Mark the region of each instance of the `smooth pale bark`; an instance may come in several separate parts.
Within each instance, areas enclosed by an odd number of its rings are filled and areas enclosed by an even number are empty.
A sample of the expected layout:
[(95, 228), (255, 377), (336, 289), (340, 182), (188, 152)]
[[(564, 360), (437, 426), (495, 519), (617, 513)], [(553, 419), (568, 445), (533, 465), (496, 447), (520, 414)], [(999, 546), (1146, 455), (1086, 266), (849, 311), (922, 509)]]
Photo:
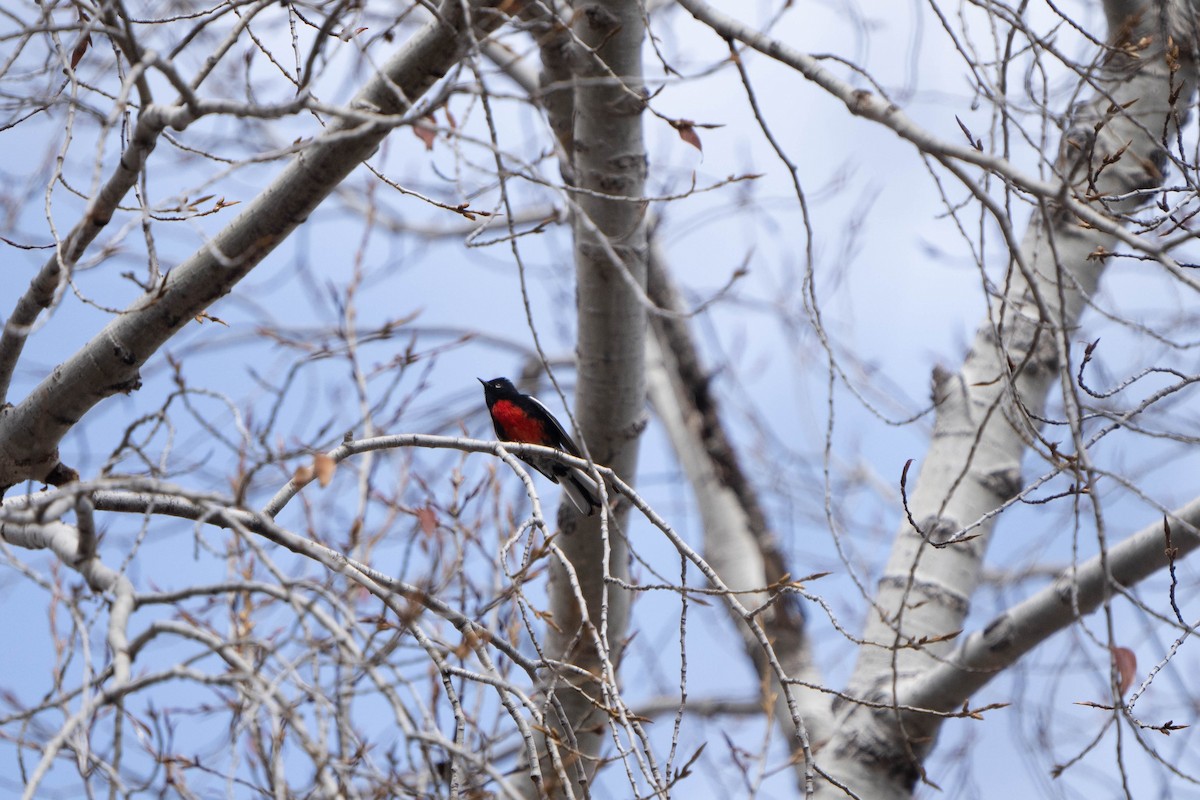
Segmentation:
[[(132, 62), (124, 79), (125, 86), (137, 86), (140, 105), (137, 121), (121, 154), (104, 184), (88, 201), (82, 217), (64, 238), (58, 241), (55, 250), (17, 301), (0, 334), (0, 403), (6, 402), (13, 373), (29, 336), (42, 313), (60, 297), (78, 260), (109, 223), (126, 195), (141, 176), (147, 160), (156, 147), (159, 137), (169, 127), (181, 132), (203, 115), (227, 113), (231, 104), (222, 100), (208, 100), (195, 96), (198, 83), (193, 82), (182, 96), (170, 105), (153, 102), (146, 73), (157, 69), (173, 75), (174, 67), (152, 51), (145, 50), (113, 28), (120, 28), (115, 9), (110, 7), (105, 15), (112, 25), (107, 32)], [(270, 110), (280, 116), (301, 112), (310, 99), (305, 90), (290, 102)], [(258, 0), (241, 11), (239, 30), (270, 4), (272, 0)], [(120, 104), (114, 107), (112, 114), (128, 111), (123, 95)], [(207, 67), (213, 67), (219, 58), (215, 53)], [(232, 43), (228, 38), (223, 47)]]
[[(572, 163), (564, 172), (582, 192), (572, 192), (578, 315), (576, 417), (582, 446), (593, 460), (609, 467), (631, 484), (636, 471), (639, 437), (645, 423), (644, 347), (647, 314), (634, 287), (646, 285), (645, 207), (641, 200), (647, 167), (641, 117), (645, 102), (642, 84), (643, 7), (637, 1), (577, 4), (573, 9), (572, 32), (579, 45), (571, 57), (575, 80), (572, 103), (559, 98), (556, 107), (573, 109), (571, 141), (563, 141), (560, 120), (553, 124)], [(555, 624), (547, 631), (546, 652), (592, 673), (594, 680), (557, 676), (572, 685), (555, 691), (564, 712), (556, 733), (573, 750), (568, 771), (577, 793), (596, 770), (595, 756), (609, 736), (607, 692), (612, 689), (628, 623), (629, 594), (606, 582), (606, 576), (628, 580), (628, 548), (622, 532), (628, 519), (628, 504), (618, 501), (615, 514), (581, 518), (564, 502), (558, 517), (565, 534), (556, 540), (575, 569), (585, 608), (581, 605), (562, 564), (552, 565), (549, 601)], [(545, 789), (552, 797), (571, 791), (548, 780)], [(548, 74), (562, 74), (560, 60)]]
[[(958, 709), (972, 694), (1038, 644), (1075, 621), (1078, 617), (1092, 612), (1111, 594), (1111, 583), (1125, 587), (1133, 586), (1152, 574), (1168, 567), (1172, 558), (1178, 562), (1200, 548), (1200, 502), (1199, 498), (1168, 515), (1165, 520), (1147, 527), (1112, 547), (1103, 559), (1098, 556), (1063, 572), (1054, 583), (998, 616), (982, 629), (971, 634), (944, 661), (906, 684), (899, 693), (900, 704), (941, 711)], [(1171, 546), (1175, 552), (1169, 557), (1166, 551), (1167, 533), (1165, 525), (1169, 525)]]
[(50, 307), (66, 282), (66, 277), (90, 244), (107, 225), (119, 204), (137, 180), (160, 135), (169, 125), (181, 130), (192, 121), (192, 115), (182, 106), (167, 107), (151, 104), (140, 114), (129, 141), (108, 181), (89, 201), (83, 217), (64, 239), (18, 300), (6, 322), (0, 340), (0, 402), (7, 400), (9, 386), (29, 333), (42, 311)]
[[(337, 119), (233, 220), (199, 251), (168, 273), (161, 286), (147, 292), (41, 382), (19, 405), (0, 408), (0, 488), (26, 480), (41, 481), (58, 464), (57, 443), (91, 408), (116, 393), (134, 391), (140, 386), (139, 368), (180, 329), (228, 292), (293, 231), (356, 167), (370, 157), (398, 120), (361, 121)], [(463, 2), (448, 0), (440, 8), (438, 18), (425, 25), (352, 100), (351, 108), (369, 115), (401, 115), (462, 57), (469, 40), (464, 34)], [(498, 27), (505, 18), (490, 1), (471, 3), (473, 25), (480, 34)]]
[[(955, 644), (947, 641), (918, 644), (962, 629), (993, 528), (990, 518), (970, 530), (971, 539), (935, 548), (1004, 503), (1022, 488), (1020, 462), (1030, 441), (1034, 441), (1047, 394), (1069, 368), (1069, 348), (1081, 339), (1077, 326), (1087, 298), (1095, 292), (1106, 262), (1099, 254), (1115, 247), (1114, 235), (1085, 225), (1056, 202), (1044, 201), (1022, 241), (1002, 298), (995, 302), (958, 374), (934, 371), (934, 394), (938, 409), (933, 440), (907, 504), (920, 531), (905, 522), (898, 531), (863, 638), (871, 644), (862, 648), (848, 693), (887, 705), (892, 702), (893, 686), (935, 668)], [(1115, 27), (1111, 43), (1149, 42), (1133, 56), (1112, 55), (1095, 78), (1102, 95), (1078, 109), (1055, 166), (1078, 200), (1104, 211), (1097, 198), (1161, 185), (1167, 145), (1186, 114), (1194, 86), (1190, 66), (1171, 74), (1154, 4), (1145, 3), (1142, 16)], [(941, 720), (927, 716), (918, 721), (891, 710), (842, 703), (835, 737), (820, 757), (821, 768), (860, 797), (885, 800), (910, 797)], [(841, 789), (822, 783), (819, 796), (844, 796)], [(1104, 161), (1127, 145), (1124, 155), (1108, 165)], [(1109, 209), (1128, 212), (1130, 205), (1110, 204)], [(1115, 107), (1133, 102), (1124, 112)]]
[[(662, 314), (651, 319), (652, 336), (647, 339), (649, 396), (692, 489), (703, 526), (705, 559), (731, 589), (739, 592), (744, 606), (764, 609), (756, 618), (771, 641), (777, 657), (789, 677), (813, 685), (825, 685), (812, 656), (804, 615), (791, 596), (771, 597), (780, 592), (752, 591), (777, 584), (789, 574), (786, 562), (724, 428), (716, 398), (711, 393), (687, 319)], [(790, 687), (803, 719), (806, 743), (799, 740), (785, 692), (767, 660), (759, 642), (739, 615), (732, 616), (765, 695), (763, 705), (772, 704), (777, 721), (797, 752), (805, 746), (816, 749), (832, 734), (829, 695), (796, 685)], [(658, 247), (651, 245), (649, 291), (651, 299), (662, 308), (679, 312), (682, 307)], [(803, 758), (798, 758), (799, 773), (804, 774)]]

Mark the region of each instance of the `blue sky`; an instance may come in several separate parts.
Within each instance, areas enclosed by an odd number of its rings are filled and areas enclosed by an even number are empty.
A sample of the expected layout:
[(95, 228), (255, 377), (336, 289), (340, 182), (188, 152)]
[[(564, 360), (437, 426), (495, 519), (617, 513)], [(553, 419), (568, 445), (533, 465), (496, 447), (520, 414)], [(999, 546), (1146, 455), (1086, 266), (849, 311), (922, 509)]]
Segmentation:
[[(427, 242), (367, 226), (344, 209), (371, 197), (405, 226), (459, 228), (462, 218), (379, 186), (363, 169), (211, 313), (229, 325), (194, 324), (164, 349), (181, 362), (187, 383), (232, 397), (236, 414), (220, 398), (192, 397), (193, 410), (173, 414), (176, 430), (159, 432), (150, 449), (171, 446), (171, 465), (200, 467), (172, 478), (193, 488), (227, 491), (233, 455), (196, 420), (227, 430), (262, 421), (270, 406), (261, 382), (278, 384), (302, 350), (335, 340), (338, 294), (330, 290), (361, 270), (364, 280), (356, 302), (360, 329), (411, 317), (402, 335), (361, 346), (371, 394), (383, 402), (389, 432), (459, 432), (491, 438), (475, 378), (517, 374), (532, 344), (515, 270), (507, 244), (468, 249), (459, 236)], [(804, 317), (802, 224), (789, 177), (762, 140), (732, 69), (722, 68), (701, 80), (664, 79), (652, 107), (662, 115), (723, 126), (700, 131), (703, 154), (648, 114), (649, 193), (670, 194), (752, 172), (763, 177), (653, 208), (677, 279), (698, 303), (720, 289), (736, 269), (749, 268), (727, 297), (695, 321), (747, 468), (766, 493), (771, 520), (800, 574), (834, 569), (817, 587), (846, 625), (856, 631), (862, 618), (820, 512), (821, 441), (828, 420), (824, 358)], [(959, 363), (986, 307), (979, 273), (913, 148), (882, 128), (853, 116), (797, 75), (760, 57), (746, 56), (767, 123), (798, 166), (816, 232), (814, 250), (817, 295), (838, 351), (888, 418), (909, 417), (927, 404), (930, 368)], [(1111, 793), (1113, 749), (1110, 740), (1062, 779), (1046, 778), (1047, 762), (1068, 760), (1098, 729), (1100, 713), (1074, 704), (1101, 699), (1108, 677), (1097, 666), (1097, 646), (1067, 634), (1029, 657), (1018, 675), (995, 682), (977, 703), (1029, 698), (1024, 708), (993, 712), (999, 723), (949, 725), (930, 769), (950, 797), (1118, 797)], [(772, 33), (808, 53), (837, 53), (868, 68), (911, 116), (945, 140), (961, 141), (960, 119), (976, 136), (988, 131), (990, 108), (976, 105), (960, 58), (927, 9), (919, 4), (810, 4), (787, 15)], [(870, 584), (899, 522), (899, 474), (907, 459), (920, 461), (928, 435), (928, 418), (902, 428), (887, 424), (835, 389), (834, 447), (838, 514), (857, 566)], [(375, 160), (389, 174), (446, 203), (494, 209), (497, 194), (482, 169), (490, 163), (483, 148), (452, 148), (441, 138), (430, 153), (408, 130), (396, 131)], [(298, 372), (274, 435), (290, 448), (329, 448), (347, 431), (361, 431), (358, 401), (343, 360), (315, 359)], [(521, 239), (534, 321), (548, 354), (556, 362), (572, 359), (574, 285), (564, 227)], [(159, 405), (174, 381), (165, 357), (144, 370), (144, 390), (130, 397), (114, 397), (89, 415), (63, 446), (63, 458), (88, 476), (101, 466), (131, 420)], [(990, 561), (998, 569), (1070, 563), (1072, 516), (1067, 505), (1014, 508), (997, 533)], [(1196, 457), (1191, 447), (1134, 436), (1114, 436), (1096, 449), (1167, 507), (1190, 498)], [(692, 695), (750, 695), (753, 678), (719, 609), (694, 608), (688, 643)], [(651, 597), (639, 603), (625, 687), (634, 697), (672, 690), (677, 679), (677, 602)], [(1117, 262), (1097, 303), (1148, 322), (1188, 317), (1192, 300), (1142, 262)], [(277, 162), (239, 170), (229, 177), (210, 161), (158, 168), (153, 160), (150, 193), (155, 202), (186, 192), (246, 203), (280, 169)], [(70, 297), (31, 341), (15, 392), (17, 398), (96, 331), (108, 314)], [(129, 574), (172, 584), (221, 574), (187, 526), (153, 526)], [(1103, 339), (1101, 368), (1117, 380), (1152, 363), (1195, 369), (1192, 350), (1160, 352), (1148, 338), (1090, 315), (1080, 340)], [(661, 432), (652, 424), (643, 443), (641, 487), (694, 542), (700, 539), (687, 491)], [(97, 269), (79, 274), (79, 290), (93, 301), (123, 307), (139, 293), (115, 275), (145, 269), (140, 231), (130, 224)], [(699, 30), (681, 12), (666, 16), (657, 28), (669, 59), (684, 75), (696, 75), (726, 57), (720, 40)], [(723, 797), (744, 789), (730, 769), (721, 731), (754, 741), (755, 724), (723, 721), (690, 729), (691, 743), (709, 739), (704, 762), (710, 795)], [(311, 121), (259, 129), (261, 140), (218, 122), (188, 131), (223, 154), (237, 155), (284, 144), (316, 127)], [(52, 164), (20, 157), (63, 122), (51, 116), (3, 133), (8, 155), (0, 164), (5, 176), (42, 177)], [(167, 268), (238, 211), (239, 206), (181, 225), (160, 225), (156, 243)], [(504, 144), (531, 157), (544, 144), (544, 124), (516, 103), (497, 102)], [(1142, 624), (1140, 613), (1120, 604), (1117, 622), (1143, 673), (1165, 654), (1168, 641)], [(1112, 537), (1142, 527), (1157, 516), (1151, 506), (1117, 487), (1101, 487)], [(832, 685), (840, 686), (852, 666), (853, 648), (812, 608), (820, 659)], [(972, 627), (1045, 583), (1041, 578), (983, 591), (973, 608)], [(41, 190), (33, 191), (4, 234), (37, 243), (47, 240)], [(1134, 744), (1123, 748), (1146, 794), (1187, 798), (1191, 786), (1161, 782)], [(407, 470), (450, 471), (458, 462), (443, 454), (380, 456), (398, 483)], [(1171, 686), (1196, 662), (1186, 651), (1145, 701), (1156, 712), (1177, 718)], [(333, 538), (355, 509), (348, 499), (314, 498), (318, 527)], [(651, 563), (678, 569), (674, 554), (649, 526), (635, 524), (630, 534)], [(0, 588), (15, 607), (44, 608), (46, 598), (10, 570)], [(119, 560), (141, 533), (137, 519), (108, 521), (110, 556)], [(11, 621), (15, 631), (43, 656), (50, 651), (44, 615)], [(85, 187), (97, 144), (81, 132), (67, 163)], [(62, 231), (77, 219), (80, 203), (60, 187), (52, 195), (53, 218)], [(464, 94), (450, 100), (457, 123), (480, 135), (479, 103)], [(45, 254), (8, 250), (10, 274), (19, 287)], [(355, 81), (335, 67), (321, 88), (326, 100), (342, 101)], [(987, 276), (1004, 268), (999, 238), (984, 222)], [(555, 203), (553, 191), (513, 182), (514, 197), (527, 204)], [(0, 657), (0, 673), (22, 685), (23, 653)], [(266, 472), (255, 494), (265, 499), (294, 465)], [(298, 347), (284, 347), (255, 337), (261, 327), (290, 333)], [(761, 797), (791, 795), (785, 773), (765, 780)], [(446, 480), (406, 489), (408, 500), (446, 491)], [(1137, 590), (1152, 606), (1166, 589), (1161, 576)], [(937, 776), (959, 777), (958, 761), (971, 760), (973, 779), (962, 778), (961, 791)], [(1165, 744), (1169, 759), (1191, 744), (1186, 731)], [(402, 369), (389, 365), (408, 346), (422, 357)], [(1076, 541), (1083, 556), (1096, 550), (1086, 525)], [(1193, 433), (1195, 416), (1178, 407), (1173, 420)], [(1037, 169), (1032, 147), (1018, 148), (1014, 160)], [(478, 476), (488, 461), (471, 456), (462, 469)], [(174, 165), (176, 155), (166, 142), (154, 158)], [(669, 741), (669, 719), (657, 723), (655, 740)], [(952, 203), (965, 193), (941, 174)], [(552, 158), (539, 162), (543, 175), (557, 178)], [(1059, 30), (1059, 44), (1072, 53), (1071, 31)], [(303, 527), (298, 507), (282, 522)], [(773, 747), (774, 767), (783, 763), (782, 748)]]

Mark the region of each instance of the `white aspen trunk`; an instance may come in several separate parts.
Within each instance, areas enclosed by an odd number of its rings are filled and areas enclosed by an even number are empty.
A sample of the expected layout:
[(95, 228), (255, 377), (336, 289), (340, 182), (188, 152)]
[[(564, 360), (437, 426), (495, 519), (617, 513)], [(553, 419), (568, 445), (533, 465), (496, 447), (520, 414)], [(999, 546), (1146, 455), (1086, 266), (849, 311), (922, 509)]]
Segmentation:
[[(1082, 339), (1076, 328), (1088, 297), (1095, 292), (1106, 262), (1096, 255), (1112, 249), (1116, 236), (1087, 226), (1055, 204), (1046, 203), (1029, 225), (1002, 297), (994, 303), (959, 374), (934, 371), (934, 394), (938, 408), (933, 440), (908, 504), (920, 532), (905, 522), (899, 530), (868, 623), (849, 694), (886, 705), (893, 702), (893, 690), (935, 667), (954, 645), (950, 640), (919, 645), (925, 637), (938, 638), (962, 629), (993, 528), (990, 519), (969, 531), (973, 538), (934, 548), (1003, 504), (1022, 488), (1020, 462), (1033, 440), (1048, 391), (1069, 367), (1070, 348)], [(1110, 7), (1111, 44), (1138, 43), (1132, 55), (1111, 55), (1095, 81), (1101, 95), (1079, 110), (1064, 140), (1056, 167), (1076, 198), (1099, 211), (1129, 211), (1135, 206), (1096, 199), (1160, 185), (1172, 137), (1186, 115), (1194, 85), (1190, 65), (1176, 72), (1169, 67), (1157, 4), (1145, 2), (1115, 18)], [(910, 797), (941, 720), (841, 702), (836, 734), (818, 761), (827, 774), (859, 797), (886, 800)], [(844, 797), (843, 789), (822, 782), (817, 796)], [(1111, 163), (1105, 161), (1127, 146), (1123, 155)]]
[[(561, 124), (554, 125), (573, 162), (563, 172), (583, 191), (573, 195), (578, 324), (576, 420), (585, 453), (632, 483), (636, 472), (639, 437), (645, 423), (644, 343), (647, 312), (641, 300), (646, 282), (645, 209), (641, 199), (647, 167), (641, 117), (645, 102), (642, 80), (643, 8), (638, 2), (576, 3), (571, 30), (580, 44), (572, 53), (575, 82), (572, 103), (560, 98), (555, 107), (571, 109), (574, 124), (567, 142)], [(571, 788), (557, 784), (554, 771), (544, 762), (545, 790), (550, 797), (584, 792), (596, 768), (595, 757), (606, 739), (610, 739), (608, 701), (628, 624), (630, 596), (605, 579), (628, 580), (628, 549), (623, 532), (629, 505), (617, 502), (615, 513), (582, 518), (565, 502), (558, 513), (563, 534), (556, 541), (574, 567), (586, 609), (582, 608), (563, 565), (551, 564), (550, 603), (554, 624), (547, 632), (547, 654), (588, 671), (597, 678), (585, 680), (576, 675), (556, 675), (560, 689), (554, 693), (564, 718), (553, 719), (564, 745)], [(555, 62), (547, 75), (562, 76), (562, 63)]]
[(1083, 615), (1095, 610), (1110, 593), (1111, 582), (1123, 586), (1134, 586), (1152, 573), (1167, 568), (1172, 559), (1178, 562), (1200, 548), (1200, 497), (1168, 515), (1173, 553), (1167, 556), (1164, 521), (1146, 527), (1109, 549), (1104, 560), (1098, 555), (1062, 573), (1055, 582), (1002, 613), (981, 629), (966, 637), (949, 657), (905, 686), (899, 698), (901, 704), (941, 711), (953, 711), (999, 672), (1014, 663), (1024, 654)]
[[(755, 617), (769, 638), (780, 663), (789, 677), (817, 686), (825, 683), (813, 659), (804, 616), (791, 597), (772, 597), (769, 591), (752, 591), (773, 585), (790, 572), (722, 426), (720, 410), (707, 385), (708, 376), (701, 374), (700, 356), (686, 320), (663, 315), (651, 320), (653, 335), (647, 339), (649, 396), (692, 489), (703, 526), (704, 558), (730, 589), (739, 592), (743, 606), (764, 609)], [(738, 614), (732, 615), (747, 654), (760, 677), (762, 690), (772, 701), (775, 717), (795, 752), (802, 750), (785, 691), (768, 663), (759, 641)], [(809, 747), (818, 748), (831, 734), (831, 708), (828, 694), (795, 685), (789, 687), (799, 707)], [(652, 244), (650, 267), (650, 296), (661, 308), (676, 311), (682, 309), (660, 251)], [(796, 759), (801, 780), (805, 776), (804, 758)]]

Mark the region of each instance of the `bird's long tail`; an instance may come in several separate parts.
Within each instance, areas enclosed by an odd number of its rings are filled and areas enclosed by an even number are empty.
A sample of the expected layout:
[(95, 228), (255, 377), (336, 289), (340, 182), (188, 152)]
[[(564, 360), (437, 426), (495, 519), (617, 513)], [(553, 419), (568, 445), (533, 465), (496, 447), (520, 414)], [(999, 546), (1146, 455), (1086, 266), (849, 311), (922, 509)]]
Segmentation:
[(600, 507), (599, 488), (594, 480), (588, 474), (577, 468), (570, 468), (568, 473), (559, 479), (566, 495), (582, 515), (589, 516)]

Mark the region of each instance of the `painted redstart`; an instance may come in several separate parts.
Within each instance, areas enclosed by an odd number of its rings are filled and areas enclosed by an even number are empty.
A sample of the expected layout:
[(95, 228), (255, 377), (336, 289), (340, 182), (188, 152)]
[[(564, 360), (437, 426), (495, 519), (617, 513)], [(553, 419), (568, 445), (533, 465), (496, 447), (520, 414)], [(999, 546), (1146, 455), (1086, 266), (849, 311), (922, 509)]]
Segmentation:
[[(486, 402), (497, 436), (501, 441), (543, 445), (577, 457), (582, 457), (578, 447), (560, 423), (542, 403), (532, 396), (520, 393), (509, 379), (501, 377), (486, 381), (479, 379), (484, 388)], [(562, 485), (565, 493), (581, 514), (590, 515), (600, 506), (598, 488), (594, 480), (584, 471), (544, 456), (520, 455), (521, 459), (553, 482)]]

